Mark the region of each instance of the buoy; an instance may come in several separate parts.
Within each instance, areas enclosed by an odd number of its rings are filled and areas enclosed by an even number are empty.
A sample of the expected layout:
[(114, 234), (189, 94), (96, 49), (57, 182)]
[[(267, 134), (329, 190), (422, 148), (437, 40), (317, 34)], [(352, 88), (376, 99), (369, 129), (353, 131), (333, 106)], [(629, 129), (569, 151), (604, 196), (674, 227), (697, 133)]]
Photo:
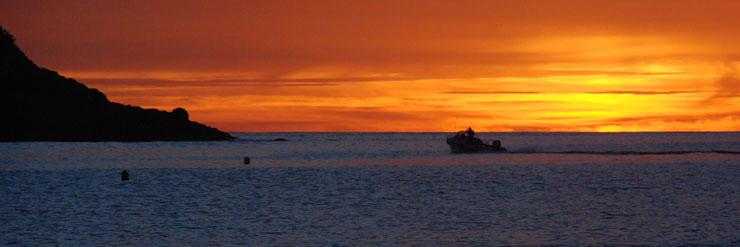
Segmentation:
[(121, 175), (121, 179), (122, 181), (126, 181), (129, 180), (129, 173), (125, 169), (119, 174)]
[(250, 158), (248, 157), (244, 157), (244, 164), (250, 164)]

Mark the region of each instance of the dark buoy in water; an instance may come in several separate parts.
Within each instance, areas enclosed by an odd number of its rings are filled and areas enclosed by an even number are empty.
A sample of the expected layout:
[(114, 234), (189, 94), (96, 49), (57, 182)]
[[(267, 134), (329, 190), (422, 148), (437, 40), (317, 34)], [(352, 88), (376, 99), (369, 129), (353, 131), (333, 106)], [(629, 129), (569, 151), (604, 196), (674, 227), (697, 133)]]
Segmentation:
[(243, 161), (245, 165), (251, 164), (250, 163), (250, 158), (248, 157), (244, 157), (244, 161)]
[(129, 173), (125, 169), (120, 173), (121, 177), (121, 180), (124, 181), (128, 181), (129, 179)]

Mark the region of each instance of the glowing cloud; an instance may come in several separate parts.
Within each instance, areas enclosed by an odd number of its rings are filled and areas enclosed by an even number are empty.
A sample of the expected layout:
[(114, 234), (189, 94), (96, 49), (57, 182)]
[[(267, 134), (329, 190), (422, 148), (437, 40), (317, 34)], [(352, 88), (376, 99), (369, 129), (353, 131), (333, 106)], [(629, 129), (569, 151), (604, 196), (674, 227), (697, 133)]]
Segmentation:
[(35, 61), (102, 90), (114, 101), (166, 109), (182, 106), (188, 108), (192, 118), (231, 131), (452, 131), (456, 124), (485, 131), (740, 131), (740, 94), (737, 71), (740, 61), (740, 16), (740, 2), (734, 1), (491, 1), (297, 1), (287, 2), (217, 1), (150, 1), (134, 2), (102, 1), (84, 2), (50, 1), (42, 4), (26, 1), (0, 2), (0, 20), (16, 37), (19, 44)]

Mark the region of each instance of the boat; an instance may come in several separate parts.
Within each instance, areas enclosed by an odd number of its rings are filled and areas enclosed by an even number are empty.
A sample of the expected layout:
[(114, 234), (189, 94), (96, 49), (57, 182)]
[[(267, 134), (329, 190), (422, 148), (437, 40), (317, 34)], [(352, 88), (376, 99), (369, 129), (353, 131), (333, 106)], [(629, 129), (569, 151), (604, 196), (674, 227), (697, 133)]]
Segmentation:
[(450, 147), (452, 153), (487, 153), (506, 152), (507, 150), (501, 146), (501, 142), (498, 140), (484, 141), (479, 138), (475, 137), (475, 133), (471, 128), (466, 129), (468, 130), (458, 132), (453, 136), (447, 138), (446, 142)]

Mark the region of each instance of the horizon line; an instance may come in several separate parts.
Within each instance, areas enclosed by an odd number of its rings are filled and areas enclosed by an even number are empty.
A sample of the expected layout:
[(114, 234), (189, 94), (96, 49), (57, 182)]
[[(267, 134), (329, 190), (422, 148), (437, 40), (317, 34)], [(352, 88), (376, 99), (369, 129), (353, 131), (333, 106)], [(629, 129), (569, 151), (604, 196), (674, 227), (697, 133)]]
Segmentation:
[[(709, 130), (707, 131), (601, 131), (603, 132), (595, 131), (476, 131), (476, 133), (585, 133), (605, 134), (618, 133), (740, 133), (740, 130), (722, 131), (715, 131)], [(225, 131), (228, 133), (253, 134), (285, 133), (365, 133), (369, 134), (378, 133), (455, 133), (459, 131)]]

